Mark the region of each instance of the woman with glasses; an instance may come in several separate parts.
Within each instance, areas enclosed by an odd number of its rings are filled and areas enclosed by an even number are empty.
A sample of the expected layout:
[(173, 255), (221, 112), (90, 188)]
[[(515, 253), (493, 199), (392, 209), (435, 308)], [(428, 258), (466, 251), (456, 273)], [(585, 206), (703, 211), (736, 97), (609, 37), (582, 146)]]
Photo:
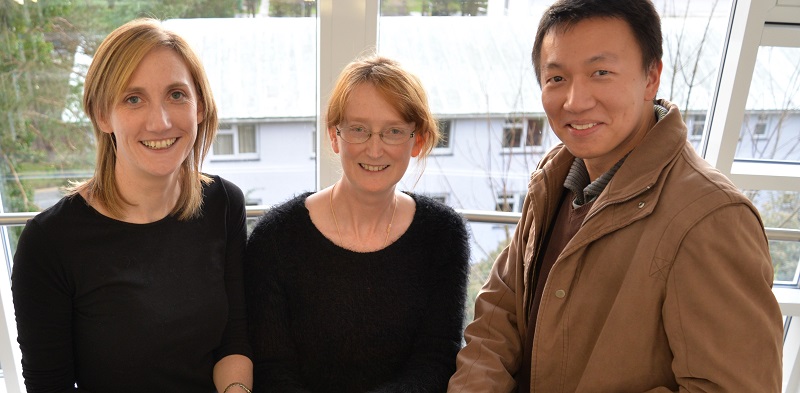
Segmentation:
[(425, 93), (418, 79), (390, 59), (374, 56), (354, 61), (343, 70), (330, 98), (327, 114), (328, 135), (333, 149), (341, 158), (342, 176), (334, 185), (315, 193), (305, 193), (269, 211), (257, 224), (249, 240), (245, 260), (245, 283), (250, 341), (254, 351), (254, 392), (445, 392), (461, 342), (469, 261), (468, 231), (460, 214), (428, 197), (396, 190), (413, 156), (422, 162), (439, 140), (438, 124), (431, 114)]

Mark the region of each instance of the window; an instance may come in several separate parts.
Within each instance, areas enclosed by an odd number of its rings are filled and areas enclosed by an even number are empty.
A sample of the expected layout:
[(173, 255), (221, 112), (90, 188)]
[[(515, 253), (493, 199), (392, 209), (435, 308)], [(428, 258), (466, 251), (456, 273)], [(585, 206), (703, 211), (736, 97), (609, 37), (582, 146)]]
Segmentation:
[(754, 138), (765, 138), (767, 135), (767, 128), (769, 120), (768, 115), (764, 114), (759, 114), (754, 128), (753, 133)]
[(544, 117), (528, 119), (527, 127), (526, 146), (542, 146), (544, 129), (545, 119)]
[(255, 124), (221, 124), (211, 150), (210, 159), (258, 159), (256, 128)]
[(447, 199), (448, 199), (446, 194), (424, 194), (430, 198), (435, 200), (443, 204), (447, 204)]
[(515, 212), (515, 202), (518, 198), (513, 194), (501, 194), (503, 193), (497, 195), (497, 202), (495, 208), (496, 211), (507, 212)]
[[(527, 119), (506, 119), (503, 128), (503, 132), (502, 147), (507, 148), (532, 147), (542, 147), (545, 125), (545, 117), (536, 117)], [(524, 145), (521, 144), (524, 139)]]
[(688, 137), (692, 140), (697, 140), (701, 139), (704, 131), (706, 119), (706, 114), (705, 113), (701, 114), (697, 114), (689, 115), (686, 120), (689, 133)]
[(503, 128), (503, 133), (502, 146), (505, 148), (521, 147), (520, 146), (522, 139), (523, 129), (523, 125), (521, 119), (506, 119)]
[(451, 132), (453, 120), (439, 120), (439, 130), (441, 134), (441, 138), (435, 148), (440, 151), (444, 150), (452, 152), (451, 136)]

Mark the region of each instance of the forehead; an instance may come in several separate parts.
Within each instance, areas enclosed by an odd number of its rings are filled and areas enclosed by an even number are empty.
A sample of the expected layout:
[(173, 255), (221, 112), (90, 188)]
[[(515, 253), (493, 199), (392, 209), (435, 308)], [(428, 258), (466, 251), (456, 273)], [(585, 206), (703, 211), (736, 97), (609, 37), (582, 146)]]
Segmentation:
[(189, 68), (184, 59), (176, 50), (168, 47), (158, 46), (147, 52), (136, 66), (131, 75), (129, 80), (129, 84), (133, 84), (137, 82), (160, 82), (173, 83), (180, 82), (188, 84), (192, 87), (194, 81)]
[(567, 60), (578, 60), (583, 61), (600, 57), (605, 58), (621, 58), (627, 61), (636, 61), (639, 65), (642, 52), (631, 28), (627, 22), (619, 18), (602, 18), (598, 17), (581, 20), (573, 24), (562, 24), (554, 27), (545, 34), (542, 43), (541, 57), (543, 66), (547, 66), (549, 62), (557, 61), (559, 64)]
[(397, 104), (393, 102), (387, 95), (372, 83), (368, 82), (363, 82), (354, 86), (349, 95), (344, 110), (344, 117), (363, 119), (381, 118), (383, 120), (392, 120), (403, 119)]

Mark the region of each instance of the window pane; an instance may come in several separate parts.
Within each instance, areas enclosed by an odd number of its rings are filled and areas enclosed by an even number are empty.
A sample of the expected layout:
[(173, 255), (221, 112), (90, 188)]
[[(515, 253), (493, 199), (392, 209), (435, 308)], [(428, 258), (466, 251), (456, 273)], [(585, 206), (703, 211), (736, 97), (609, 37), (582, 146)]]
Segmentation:
[(735, 159), (774, 160), (800, 162), (800, 48), (770, 47), (760, 47), (757, 58), (746, 106), (745, 116), (736, 152)]
[(522, 128), (514, 127), (513, 126), (509, 127), (504, 127), (503, 134), (503, 142), (502, 147), (519, 147), (521, 140)]
[(543, 118), (537, 118), (535, 119), (528, 119), (528, 129), (526, 137), (526, 146), (542, 146), (543, 134), (545, 119)]
[(447, 148), (451, 146), (451, 128), (453, 121), (451, 120), (440, 120), (439, 125), (440, 131), (442, 138), (437, 145), (436, 148)]
[(256, 132), (254, 124), (244, 124), (238, 126), (239, 153), (257, 153), (256, 146)]
[(213, 153), (216, 155), (230, 155), (234, 154), (234, 136), (231, 134), (217, 134), (215, 141), (213, 145)]
[[(769, 228), (789, 229), (796, 230), (800, 229), (800, 192), (765, 190), (745, 190), (744, 192), (751, 200), (759, 211), (765, 226)], [(774, 267), (776, 284), (798, 284), (798, 263), (800, 259), (800, 243), (793, 241), (770, 240), (770, 250)]]

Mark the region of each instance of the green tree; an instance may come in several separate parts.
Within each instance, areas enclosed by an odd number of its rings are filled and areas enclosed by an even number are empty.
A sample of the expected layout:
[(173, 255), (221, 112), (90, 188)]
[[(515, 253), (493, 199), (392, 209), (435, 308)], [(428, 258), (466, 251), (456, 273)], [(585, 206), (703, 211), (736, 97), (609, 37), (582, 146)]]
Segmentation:
[(269, 15), (275, 17), (309, 17), (316, 14), (315, 3), (316, 2), (303, 0), (270, 0), (269, 7)]
[(75, 51), (80, 39), (73, 26), (64, 16), (72, 14), (73, 6), (69, 3), (25, 2), (21, 4), (11, 0), (0, 0), (0, 92), (0, 113), (5, 114), (0, 122), (0, 173), (4, 181), (4, 188), (7, 194), (4, 200), (7, 211), (23, 211), (38, 210), (32, 201), (32, 184), (20, 175), (24, 171), (56, 171), (87, 164), (90, 157), (90, 135), (84, 125), (62, 121), (67, 96), (73, 93), (75, 87), (69, 83)]
[(78, 180), (72, 173), (77, 171), (84, 176), (91, 172), (94, 161), (94, 150), (91, 126), (80, 114), (83, 74), (85, 70), (74, 67), (76, 53), (81, 52), (91, 56), (99, 43), (111, 30), (134, 18), (146, 16), (159, 18), (230, 17), (241, 11), (241, 0), (142, 0), (138, 1), (86, 0), (78, 2), (37, 0), (0, 0), (0, 181), (5, 211), (38, 211), (33, 199), (34, 188), (66, 186), (68, 180)]
[[(800, 228), (800, 192), (782, 191), (751, 190), (744, 192), (753, 202), (761, 213), (765, 227), (795, 229)], [(774, 267), (774, 276), (776, 281), (793, 281), (800, 262), (800, 246), (797, 242), (772, 240), (769, 242), (770, 252)]]

